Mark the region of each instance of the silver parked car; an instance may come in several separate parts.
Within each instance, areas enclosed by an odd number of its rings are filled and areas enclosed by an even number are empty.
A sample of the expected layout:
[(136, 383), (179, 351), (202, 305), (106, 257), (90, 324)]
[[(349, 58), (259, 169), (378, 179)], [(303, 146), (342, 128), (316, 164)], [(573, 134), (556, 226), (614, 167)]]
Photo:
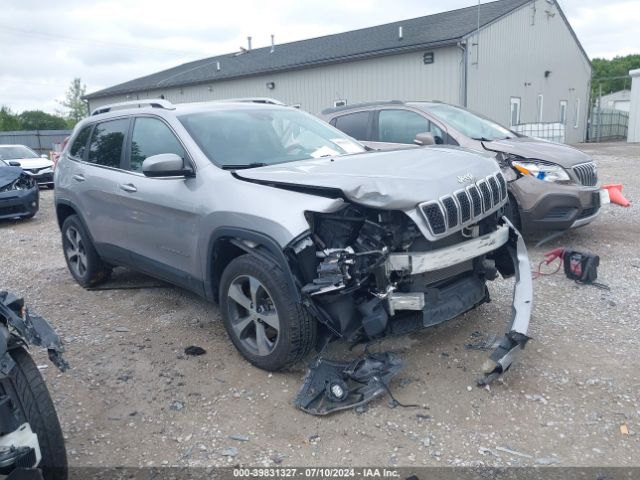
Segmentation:
[(113, 265), (126, 266), (173, 283), (219, 303), (225, 327), (238, 350), (252, 363), (266, 370), (281, 369), (301, 359), (322, 340), (341, 337), (355, 342), (440, 324), (490, 300), (486, 282), (501, 276), (517, 275), (513, 307), (504, 312), (511, 317), (505, 337), (483, 370), (490, 380), (510, 367), (514, 351), (526, 344), (532, 294), (531, 276), (527, 253), (519, 233), (501, 215), (507, 199), (506, 181), (495, 161), (452, 146), (373, 153), (338, 130), (304, 112), (286, 106), (237, 102), (174, 105), (161, 100), (131, 102), (104, 107), (77, 125), (55, 172), (55, 201), (66, 261), (73, 277), (86, 288), (108, 278)]

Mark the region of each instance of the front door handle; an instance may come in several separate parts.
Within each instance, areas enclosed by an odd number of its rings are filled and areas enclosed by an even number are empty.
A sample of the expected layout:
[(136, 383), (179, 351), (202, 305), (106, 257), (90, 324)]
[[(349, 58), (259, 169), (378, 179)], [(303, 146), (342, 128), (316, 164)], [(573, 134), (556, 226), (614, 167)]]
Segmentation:
[(79, 182), (85, 181), (85, 178), (83, 174), (77, 174), (72, 176), (73, 179)]
[(133, 184), (129, 183), (127, 184), (120, 184), (119, 187), (121, 190), (132, 193), (135, 192), (137, 192), (137, 188)]

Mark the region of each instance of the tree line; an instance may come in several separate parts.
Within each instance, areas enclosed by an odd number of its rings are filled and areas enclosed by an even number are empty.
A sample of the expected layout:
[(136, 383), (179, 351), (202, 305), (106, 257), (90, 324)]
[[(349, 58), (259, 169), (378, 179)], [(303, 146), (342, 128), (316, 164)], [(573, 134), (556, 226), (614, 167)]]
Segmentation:
[(14, 112), (7, 106), (0, 106), (0, 131), (41, 130), (61, 130), (74, 128), (75, 124), (87, 115), (87, 104), (82, 98), (86, 92), (86, 86), (82, 83), (80, 78), (75, 78), (72, 82), (65, 95), (65, 99), (59, 102), (63, 109), (53, 114), (47, 113), (40, 110), (29, 110), (18, 113)]
[(592, 80), (591, 84), (592, 90), (591, 95), (594, 102), (597, 98), (601, 89), (602, 95), (604, 95), (621, 90), (631, 88), (631, 80), (628, 74), (630, 70), (640, 68), (640, 54), (633, 54), (624, 56), (617, 56), (610, 60), (602, 58), (594, 58), (592, 61)]

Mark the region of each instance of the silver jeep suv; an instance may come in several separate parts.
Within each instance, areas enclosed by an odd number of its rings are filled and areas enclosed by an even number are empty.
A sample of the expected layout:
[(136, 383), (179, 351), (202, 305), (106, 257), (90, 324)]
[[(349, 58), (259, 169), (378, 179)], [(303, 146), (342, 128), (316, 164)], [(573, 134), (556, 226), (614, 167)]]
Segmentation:
[(517, 275), (509, 329), (483, 370), (489, 381), (510, 367), (514, 351), (526, 343), (532, 296), (531, 276), (526, 249), (518, 232), (501, 216), (507, 197), (506, 181), (495, 161), (455, 147), (372, 152), (338, 130), (308, 114), (286, 106), (240, 102), (173, 105), (163, 100), (129, 102), (103, 107), (78, 124), (58, 164), (55, 176), (55, 204), (68, 268), (77, 282), (86, 288), (108, 279), (113, 266), (125, 266), (167, 281), (219, 303), (224, 324), (233, 343), (250, 362), (266, 370), (281, 369), (301, 359), (312, 349), (335, 337), (357, 342), (439, 324), (489, 301), (487, 280)]

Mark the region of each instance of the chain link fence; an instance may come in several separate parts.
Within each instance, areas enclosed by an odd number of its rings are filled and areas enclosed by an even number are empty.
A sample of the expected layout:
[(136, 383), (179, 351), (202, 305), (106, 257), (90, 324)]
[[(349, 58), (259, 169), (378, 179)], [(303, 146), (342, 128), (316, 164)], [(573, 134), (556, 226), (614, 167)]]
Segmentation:
[(532, 137), (559, 143), (565, 143), (565, 125), (559, 122), (551, 122), (545, 123), (539, 122), (541, 123), (520, 124), (512, 126), (511, 130), (517, 133)]
[(628, 112), (613, 109), (593, 107), (589, 119), (587, 134), (587, 141), (592, 142), (597, 142), (619, 140), (626, 140), (628, 131), (629, 116)]

